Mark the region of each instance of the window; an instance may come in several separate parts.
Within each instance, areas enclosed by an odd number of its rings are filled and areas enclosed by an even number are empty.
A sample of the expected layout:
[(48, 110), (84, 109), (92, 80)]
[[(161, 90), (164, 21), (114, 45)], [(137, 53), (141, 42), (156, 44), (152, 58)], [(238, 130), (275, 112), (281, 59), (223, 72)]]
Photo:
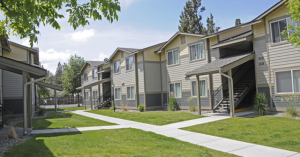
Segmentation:
[(85, 100), (88, 101), (89, 101), (89, 92), (84, 92), (86, 93), (85, 97), (86, 95)]
[(131, 70), (133, 70), (133, 56), (126, 58), (126, 71)]
[(93, 99), (97, 99), (98, 95), (98, 91), (93, 91)]
[(190, 61), (198, 60), (199, 59), (203, 59), (204, 57), (204, 49), (203, 42), (199, 42), (201, 43), (197, 43), (189, 46), (190, 56)]
[[(277, 43), (280, 42), (285, 41), (286, 36), (281, 34), (281, 33), (283, 30), (287, 30), (288, 23), (289, 24), (291, 24), (296, 26), (300, 26), (300, 24), (298, 23), (294, 23), (292, 19), (288, 18), (287, 18), (277, 21), (271, 23), (271, 35), (272, 41), (273, 43)], [(291, 34), (297, 30), (288, 30), (289, 34)]]
[(178, 49), (176, 50), (172, 50), (167, 52), (168, 64), (168, 65), (172, 65), (179, 64), (179, 54)]
[(135, 95), (134, 97), (135, 93), (134, 90), (134, 86), (130, 86), (132, 87), (127, 87), (127, 99), (134, 99)]
[(98, 77), (97, 72), (97, 68), (96, 68), (94, 69), (93, 70), (93, 79), (97, 78)]
[(115, 100), (121, 100), (121, 88), (115, 88)]
[(276, 80), (276, 85), (277, 93), (299, 93), (300, 91), (300, 70), (288, 70), (290, 71), (285, 71), (275, 72)]
[(88, 79), (88, 72), (85, 72), (84, 75), (84, 81), (87, 81)]
[(170, 97), (172, 95), (176, 98), (180, 98), (181, 96), (181, 84), (179, 83), (173, 83), (169, 84), (169, 89)]
[(116, 61), (115, 63), (114, 61), (114, 73), (120, 73), (120, 61)]
[(185, 44), (185, 36), (182, 36), (181, 39), (181, 44)]
[[(200, 89), (200, 96), (207, 96), (207, 89), (205, 88), (207, 88), (206, 84), (206, 80), (201, 80), (199, 81)], [(192, 81), (192, 96), (197, 96), (197, 94), (196, 81)]]

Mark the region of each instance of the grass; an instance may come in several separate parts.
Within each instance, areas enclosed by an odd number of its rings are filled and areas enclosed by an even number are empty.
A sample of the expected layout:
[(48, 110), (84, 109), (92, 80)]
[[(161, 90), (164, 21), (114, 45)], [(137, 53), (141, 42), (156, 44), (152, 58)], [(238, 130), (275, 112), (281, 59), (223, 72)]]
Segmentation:
[(203, 116), (195, 115), (190, 113), (184, 112), (165, 111), (149, 112), (114, 112), (110, 110), (92, 110), (94, 111), (89, 111), (87, 112), (103, 115), (118, 118), (135, 121), (140, 122), (157, 125), (164, 125), (179, 122), (193, 119), (205, 117)]
[[(47, 115), (48, 116), (44, 118), (34, 119), (32, 121), (32, 125), (35, 130), (50, 129), (64, 128), (68, 127), (72, 128), (79, 127), (98, 126), (114, 125), (115, 124), (111, 123), (95, 119), (86, 117), (72, 113), (66, 112), (60, 112), (56, 113), (51, 113)], [(15, 125), (17, 127), (23, 127), (23, 122), (22, 122)]]
[[(57, 108), (57, 111), (71, 111), (80, 110), (84, 110), (84, 107), (65, 107), (63, 108)], [(47, 111), (55, 111), (55, 108), (46, 108)]]
[(212, 135), (232, 139), (252, 143), (262, 145), (293, 151), (300, 152), (300, 121), (298, 120), (286, 118), (276, 117), (268, 117), (246, 118), (237, 117), (218, 121), (184, 128), (184, 130)]
[(114, 130), (107, 130), (91, 131), (72, 133), (63, 133), (40, 135), (33, 135), (33, 137), (27, 141), (16, 146), (15, 146), (6, 153), (5, 153), (4, 157), (12, 157), (16, 156), (23, 157), (37, 157), (44, 156), (42, 157), (65, 156), (137, 156), (142, 157), (155, 156), (203, 156), (207, 157), (216, 156), (234, 156), (234, 155), (217, 151), (207, 148), (184, 142), (171, 138), (156, 134), (135, 129), (116, 129)]

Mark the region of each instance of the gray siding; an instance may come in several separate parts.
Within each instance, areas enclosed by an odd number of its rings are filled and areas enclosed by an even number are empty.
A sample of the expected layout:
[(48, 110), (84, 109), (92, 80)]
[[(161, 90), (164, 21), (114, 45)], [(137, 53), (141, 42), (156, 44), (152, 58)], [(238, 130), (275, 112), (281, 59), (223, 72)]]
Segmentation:
[(146, 97), (147, 107), (153, 107), (162, 106), (161, 101), (161, 95), (160, 93), (158, 94), (147, 94)]
[(139, 94), (139, 106), (141, 104), (145, 104), (144, 101), (144, 94)]
[(165, 105), (168, 101), (168, 93), (163, 93), (163, 105)]
[(12, 112), (12, 114), (22, 114), (23, 112), (23, 99), (4, 99), (3, 102), (5, 110), (6, 108), (8, 112)]
[[(255, 58), (256, 76), (256, 80), (257, 84), (265, 84), (269, 83), (268, 68), (268, 62), (267, 51), (266, 40), (265, 36), (263, 36), (261, 37), (255, 38), (253, 41), (254, 50), (256, 54), (255, 53)], [(263, 62), (263, 65), (259, 65), (260, 63), (262, 64)], [(260, 59), (261, 58), (263, 59)]]
[(121, 107), (121, 103), (122, 103), (126, 106), (127, 104), (127, 107), (133, 107), (131, 108), (137, 107), (136, 102), (135, 100), (128, 100), (126, 99), (126, 95), (122, 95), (122, 100), (115, 100), (115, 103), (117, 107)]
[[(160, 62), (145, 62), (145, 80), (146, 92), (161, 92), (161, 80), (160, 67)], [(148, 102), (147, 105), (148, 107)]]
[(167, 92), (168, 91), (167, 86), (167, 75), (166, 62), (164, 61), (161, 62), (162, 74), (162, 84), (163, 88), (162, 88), (164, 92)]
[(22, 75), (17, 74), (3, 70), (3, 91), (6, 91), (4, 92), (3, 93), (3, 98), (22, 98), (23, 96), (23, 82)]
[(144, 93), (144, 73), (143, 66), (143, 62), (141, 61), (142, 62), (138, 62), (138, 79), (139, 93)]
[(272, 89), (272, 93), (273, 97), (272, 95), (273, 106), (276, 108), (285, 108), (285, 106), (281, 101), (281, 96), (275, 96), (274, 89), (274, 87), (270, 88)]

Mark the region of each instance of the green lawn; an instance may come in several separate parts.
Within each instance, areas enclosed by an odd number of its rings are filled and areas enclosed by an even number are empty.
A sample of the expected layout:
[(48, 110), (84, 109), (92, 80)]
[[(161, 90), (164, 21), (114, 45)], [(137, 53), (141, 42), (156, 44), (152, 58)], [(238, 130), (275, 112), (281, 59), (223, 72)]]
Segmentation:
[[(84, 107), (65, 107), (63, 108), (57, 108), (57, 111), (71, 111), (80, 110), (84, 110)], [(55, 108), (48, 108), (45, 110), (50, 111), (55, 111)]]
[(86, 111), (88, 112), (102, 115), (119, 118), (129, 120), (141, 122), (150, 124), (159, 125), (164, 125), (193, 119), (205, 117), (203, 116), (196, 115), (186, 112), (181, 112), (167, 111), (147, 112), (114, 112), (110, 110), (94, 110), (92, 111)]
[[(78, 127), (98, 126), (114, 125), (115, 124), (111, 123), (83, 116), (72, 113), (66, 112), (59, 112), (55, 113), (52, 113), (48, 114), (46, 118), (33, 119), (32, 122), (33, 127), (35, 130), (48, 129), (64, 128), (69, 127), (73, 128)], [(23, 127), (23, 122), (22, 122), (15, 125), (17, 127)]]
[(218, 121), (184, 128), (184, 130), (212, 135), (246, 142), (268, 146), (283, 149), (300, 152), (300, 121), (298, 120), (286, 118), (276, 117), (266, 117), (248, 118), (237, 117)]
[(37, 157), (44, 156), (42, 157), (65, 156), (130, 156), (142, 157), (151, 156), (205, 156), (209, 157), (214, 156), (235, 156), (230, 154), (225, 153), (199, 146), (160, 135), (135, 129), (116, 129), (112, 130), (107, 130), (91, 131), (72, 133), (63, 133), (40, 135), (33, 135), (33, 137), (27, 141), (16, 146), (15, 146), (6, 153), (5, 153), (4, 157), (12, 157), (16, 156), (23, 157)]

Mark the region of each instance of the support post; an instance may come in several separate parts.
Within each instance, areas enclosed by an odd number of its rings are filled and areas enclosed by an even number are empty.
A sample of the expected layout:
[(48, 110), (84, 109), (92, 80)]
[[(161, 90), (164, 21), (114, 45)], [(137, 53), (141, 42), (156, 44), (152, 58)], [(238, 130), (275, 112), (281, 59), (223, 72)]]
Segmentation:
[(93, 110), (93, 98), (92, 100), (93, 95), (92, 91), (92, 87), (90, 87), (89, 91), (90, 89), (90, 96), (89, 94), (90, 98), (89, 101), (90, 99), (91, 110)]
[(101, 100), (99, 99), (101, 99), (100, 95), (101, 96), (100, 84), (98, 84), (98, 106), (101, 102)]
[(234, 112), (235, 107), (234, 106), (234, 92), (233, 83), (232, 74), (232, 70), (229, 70), (228, 72), (228, 76), (231, 78), (228, 78), (228, 84), (229, 92), (230, 108), (230, 116), (233, 117), (234, 117), (235, 113)]
[(28, 134), (27, 115), (27, 91), (26, 87), (27, 79), (27, 73), (23, 71), (23, 85), (24, 83), (23, 92), (23, 111), (24, 109), (23, 114), (23, 134), (26, 135)]
[(54, 89), (54, 94), (55, 108), (55, 112), (57, 112), (57, 100), (56, 89)]
[(83, 98), (84, 106), (84, 110), (86, 110), (86, 95), (85, 88), (83, 88)]
[(196, 75), (196, 83), (197, 89), (196, 87), (197, 91), (197, 100), (198, 114), (201, 115), (201, 103), (200, 90), (199, 75)]

